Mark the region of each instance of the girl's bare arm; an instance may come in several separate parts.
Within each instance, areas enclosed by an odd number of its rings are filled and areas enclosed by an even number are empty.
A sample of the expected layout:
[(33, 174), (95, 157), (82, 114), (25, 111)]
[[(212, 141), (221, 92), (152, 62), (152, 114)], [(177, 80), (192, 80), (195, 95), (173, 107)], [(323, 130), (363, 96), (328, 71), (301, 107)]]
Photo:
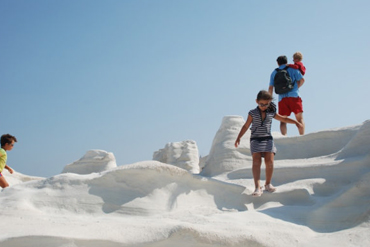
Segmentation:
[(286, 123), (294, 124), (296, 125), (298, 129), (302, 129), (303, 127), (303, 125), (299, 122), (298, 121), (293, 119), (286, 116), (282, 116), (277, 113), (276, 114), (274, 118), (279, 121)]
[(237, 138), (235, 142), (235, 147), (238, 147), (239, 146), (241, 137), (245, 134), (252, 122), (253, 118), (249, 115), (248, 114), (248, 118), (246, 122), (241, 129)]

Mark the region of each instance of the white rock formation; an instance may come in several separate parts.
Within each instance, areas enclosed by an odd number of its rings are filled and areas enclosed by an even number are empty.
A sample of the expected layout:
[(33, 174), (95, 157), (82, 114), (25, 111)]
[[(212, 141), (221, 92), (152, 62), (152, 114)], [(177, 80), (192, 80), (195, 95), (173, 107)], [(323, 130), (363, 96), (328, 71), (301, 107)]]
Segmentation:
[(63, 173), (70, 173), (85, 174), (96, 173), (112, 169), (117, 167), (115, 157), (113, 153), (102, 150), (89, 150), (82, 158), (66, 166), (62, 172)]
[(199, 165), (200, 171), (202, 171), (206, 164), (207, 158), (208, 160), (208, 154), (207, 156), (201, 157), (200, 157), (199, 161)]
[(189, 140), (179, 142), (175, 142), (167, 143), (164, 148), (154, 152), (153, 156), (153, 160), (159, 161), (163, 163), (170, 164), (187, 170), (192, 173), (197, 174), (200, 172), (199, 163), (199, 153), (197, 145), (195, 141)]
[(238, 169), (245, 168), (249, 162), (251, 164), (251, 158), (250, 154), (249, 145), (250, 130), (247, 131), (241, 140), (241, 142), (238, 148), (235, 148), (234, 144), (237, 137), (245, 121), (242, 116), (225, 116), (222, 121), (221, 125), (214, 138), (211, 149), (210, 153), (205, 163), (205, 166), (201, 174), (205, 176), (212, 176), (220, 174), (228, 171), (232, 171)]
[[(370, 120), (360, 125), (308, 134), (303, 136), (276, 138), (278, 152), (293, 158), (277, 160), (272, 183), (278, 188), (273, 194), (265, 193), (259, 199), (250, 195), (255, 190), (251, 162), (242, 168), (211, 178), (192, 174), (181, 168), (156, 161), (146, 161), (118, 167), (105, 172), (88, 174), (83, 176), (71, 173), (60, 174), (49, 178), (36, 178), (5, 170), (2, 174), (10, 184), (10, 188), (0, 189), (0, 204), (4, 212), (1, 216), (0, 227), (0, 242), (1, 247), (17, 246), (97, 247), (146, 246), (176, 247), (193, 246), (231, 246), (235, 247), (256, 246), (272, 246), (276, 247), (297, 246), (353, 246), (366, 247), (370, 246), (369, 230), (370, 220)], [(249, 136), (243, 137), (240, 149), (231, 147), (243, 121), (242, 117), (225, 117), (215, 139), (206, 169), (218, 172), (236, 167), (231, 161), (245, 160), (242, 155), (247, 156)], [(90, 151), (78, 162), (68, 168), (79, 168), (90, 172), (94, 164), (99, 164), (98, 168), (105, 168), (103, 161), (113, 160), (106, 151)], [(179, 152), (178, 157), (187, 156), (172, 144), (173, 149), (170, 157), (174, 158), (174, 151)], [(162, 157), (166, 152), (158, 153)], [(222, 146), (228, 149), (224, 152)]]
[[(361, 125), (336, 129), (321, 131), (318, 133), (311, 133), (303, 136), (285, 137), (276, 132), (272, 133), (277, 150), (275, 160), (296, 159), (305, 159), (330, 155), (336, 155), (338, 159), (349, 157), (369, 154), (370, 149), (368, 137), (370, 133), (370, 119)], [(201, 166), (205, 166), (200, 175), (207, 176), (215, 176), (227, 172), (247, 168), (251, 168), (252, 160), (249, 143), (250, 133), (249, 129), (241, 140), (240, 146), (236, 149), (234, 145), (237, 136), (245, 121), (242, 116), (225, 116), (222, 121), (221, 125), (213, 141), (210, 154), (201, 160)]]
[(350, 141), (344, 147), (341, 151), (337, 158), (341, 159), (365, 155), (369, 155), (370, 153), (370, 147), (369, 143), (370, 143), (369, 139), (370, 133), (370, 120), (367, 120), (361, 125), (359, 129)]

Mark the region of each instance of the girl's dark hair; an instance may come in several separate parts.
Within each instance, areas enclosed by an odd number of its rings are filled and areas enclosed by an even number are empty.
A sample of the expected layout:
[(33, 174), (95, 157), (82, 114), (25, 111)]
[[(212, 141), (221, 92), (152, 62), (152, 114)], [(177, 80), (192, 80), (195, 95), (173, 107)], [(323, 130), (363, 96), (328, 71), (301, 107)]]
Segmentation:
[(1, 147), (5, 146), (5, 144), (7, 144), (8, 142), (8, 144), (12, 143), (13, 139), (15, 143), (16, 141), (17, 143), (17, 141), (16, 137), (13, 136), (9, 134), (5, 134), (1, 136)]
[[(270, 100), (272, 101), (273, 99), (272, 95), (267, 91), (266, 90), (262, 90), (258, 93), (257, 97), (257, 101), (262, 100)], [(276, 112), (276, 105), (272, 102), (271, 102), (268, 108), (266, 109), (271, 112)]]
[(269, 92), (265, 90), (261, 90), (257, 95), (257, 100), (273, 100), (273, 98)]

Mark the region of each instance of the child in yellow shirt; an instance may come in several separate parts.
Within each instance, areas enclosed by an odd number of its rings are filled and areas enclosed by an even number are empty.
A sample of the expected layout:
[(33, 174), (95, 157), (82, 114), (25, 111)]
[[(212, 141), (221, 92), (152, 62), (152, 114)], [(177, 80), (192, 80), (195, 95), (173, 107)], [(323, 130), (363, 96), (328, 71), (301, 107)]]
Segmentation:
[(9, 134), (6, 134), (1, 136), (1, 140), (0, 157), (0, 186), (3, 188), (5, 188), (9, 186), (9, 184), (1, 173), (4, 169), (4, 168), (8, 170), (11, 174), (13, 173), (13, 169), (11, 168), (6, 164), (7, 160), (7, 155), (6, 151), (9, 151), (13, 149), (15, 141), (16, 143), (17, 141), (17, 139), (13, 136)]

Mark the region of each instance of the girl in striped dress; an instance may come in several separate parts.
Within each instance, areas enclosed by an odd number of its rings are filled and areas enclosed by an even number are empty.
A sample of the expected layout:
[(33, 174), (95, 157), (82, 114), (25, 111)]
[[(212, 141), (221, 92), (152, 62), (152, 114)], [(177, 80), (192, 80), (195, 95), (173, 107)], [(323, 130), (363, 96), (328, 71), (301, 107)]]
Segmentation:
[(271, 126), (273, 118), (279, 121), (287, 123), (296, 124), (297, 128), (302, 130), (303, 125), (297, 121), (286, 116), (282, 116), (276, 113), (276, 106), (272, 101), (273, 99), (269, 92), (263, 90), (258, 93), (256, 101), (257, 107), (249, 112), (247, 120), (240, 132), (235, 142), (235, 147), (239, 147), (240, 140), (251, 125), (250, 148), (253, 160), (252, 170), (255, 184), (255, 190), (252, 195), (255, 196), (261, 196), (263, 192), (262, 188), (260, 185), (260, 174), (262, 161), (262, 157), (264, 158), (266, 167), (266, 173), (265, 190), (269, 192), (274, 192), (276, 189), (271, 183), (273, 172), (274, 157), (276, 150), (271, 133)]

